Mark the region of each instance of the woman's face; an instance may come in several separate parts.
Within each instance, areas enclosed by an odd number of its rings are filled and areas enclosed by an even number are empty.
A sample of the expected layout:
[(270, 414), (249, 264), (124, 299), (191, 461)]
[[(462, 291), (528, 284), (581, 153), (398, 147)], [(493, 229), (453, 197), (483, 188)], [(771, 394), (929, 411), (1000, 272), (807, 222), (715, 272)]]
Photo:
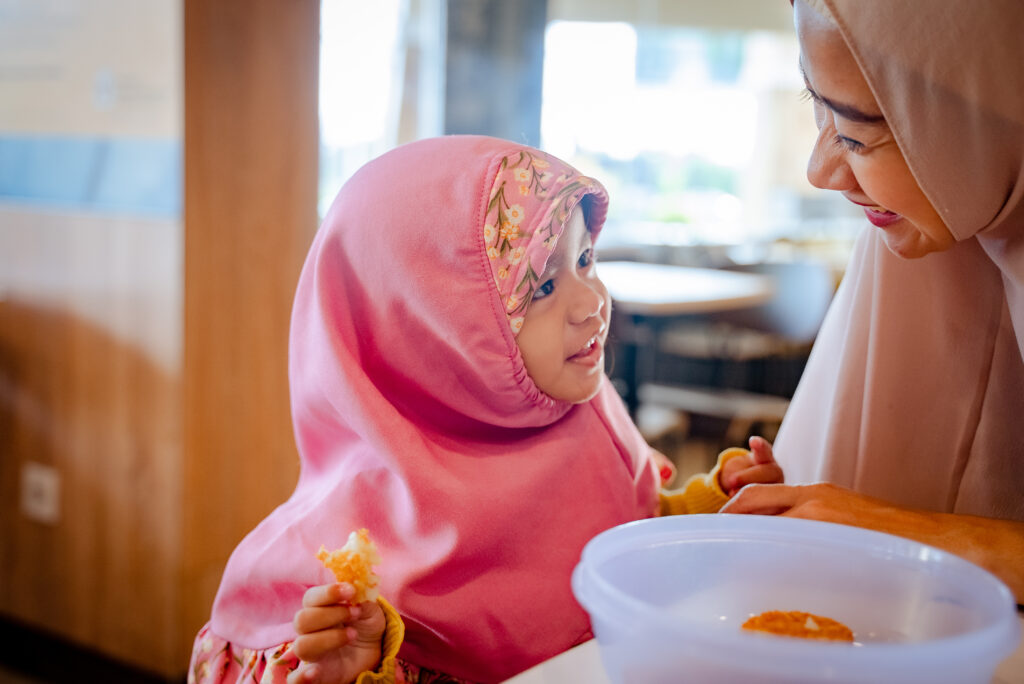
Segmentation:
[(819, 135), (808, 163), (808, 178), (815, 187), (840, 191), (849, 201), (862, 206), (870, 222), (883, 232), (886, 245), (894, 253), (905, 258), (916, 258), (952, 247), (954, 238), (915, 180), (870, 88), (837, 27), (801, 0), (794, 2), (795, 23), (801, 50), (800, 63), (813, 104)]

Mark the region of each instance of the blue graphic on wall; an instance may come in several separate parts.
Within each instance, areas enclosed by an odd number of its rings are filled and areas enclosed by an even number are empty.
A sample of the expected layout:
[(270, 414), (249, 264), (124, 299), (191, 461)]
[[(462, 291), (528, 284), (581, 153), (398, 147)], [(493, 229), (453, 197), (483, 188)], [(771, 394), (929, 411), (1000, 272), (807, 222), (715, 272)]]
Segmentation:
[(54, 137), (0, 135), (0, 200), (26, 204), (76, 210), (89, 210), (180, 219), (182, 210), (183, 178), (181, 141), (174, 139)]

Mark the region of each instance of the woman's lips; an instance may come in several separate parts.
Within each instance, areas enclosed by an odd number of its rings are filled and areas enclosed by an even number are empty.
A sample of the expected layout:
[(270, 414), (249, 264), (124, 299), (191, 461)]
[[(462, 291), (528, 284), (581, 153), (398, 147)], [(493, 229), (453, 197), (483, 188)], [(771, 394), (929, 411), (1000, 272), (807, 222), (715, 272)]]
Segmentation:
[(863, 211), (870, 222), (877, 227), (885, 227), (903, 219), (902, 215), (887, 210), (879, 206), (858, 202), (847, 197), (849, 201), (862, 207)]
[(869, 221), (877, 227), (885, 227), (903, 219), (902, 215), (882, 209), (879, 207), (870, 207), (861, 205), (865, 214)]

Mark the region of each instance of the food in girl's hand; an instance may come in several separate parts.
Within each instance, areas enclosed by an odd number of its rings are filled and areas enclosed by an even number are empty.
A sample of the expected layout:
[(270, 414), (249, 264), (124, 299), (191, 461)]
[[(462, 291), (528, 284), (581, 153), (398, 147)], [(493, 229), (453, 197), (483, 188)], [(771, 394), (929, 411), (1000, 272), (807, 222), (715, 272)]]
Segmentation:
[(853, 642), (853, 633), (847, 626), (833, 619), (799, 611), (782, 611), (772, 610), (753, 616), (743, 623), (742, 628), (750, 630), (766, 632), (777, 635), (804, 638)]
[(377, 586), (380, 578), (372, 571), (372, 566), (379, 564), (381, 559), (374, 544), (369, 537), (368, 530), (364, 528), (350, 533), (346, 544), (340, 549), (330, 552), (322, 545), (316, 556), (326, 568), (332, 571), (337, 581), (351, 584), (355, 589), (355, 594), (351, 600), (353, 604), (376, 600), (379, 594)]

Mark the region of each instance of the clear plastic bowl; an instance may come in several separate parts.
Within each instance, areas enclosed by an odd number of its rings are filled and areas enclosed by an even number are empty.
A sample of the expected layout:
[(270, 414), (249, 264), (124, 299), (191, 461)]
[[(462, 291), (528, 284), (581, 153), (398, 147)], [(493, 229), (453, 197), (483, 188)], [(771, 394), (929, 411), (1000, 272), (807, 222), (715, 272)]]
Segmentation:
[[(998, 663), (1016, 649), (1020, 637), (1015, 602), (1007, 587), (985, 570), (949, 553), (902, 538), (848, 526), (779, 517), (718, 514), (663, 517), (626, 524), (600, 533), (587, 544), (572, 577), (573, 592), (590, 617), (605, 669), (614, 683), (724, 682), (797, 684), (807, 682), (964, 684), (990, 682)], [(854, 630), (854, 644), (781, 637), (740, 629), (747, 617), (770, 610), (799, 610), (839, 620)]]

